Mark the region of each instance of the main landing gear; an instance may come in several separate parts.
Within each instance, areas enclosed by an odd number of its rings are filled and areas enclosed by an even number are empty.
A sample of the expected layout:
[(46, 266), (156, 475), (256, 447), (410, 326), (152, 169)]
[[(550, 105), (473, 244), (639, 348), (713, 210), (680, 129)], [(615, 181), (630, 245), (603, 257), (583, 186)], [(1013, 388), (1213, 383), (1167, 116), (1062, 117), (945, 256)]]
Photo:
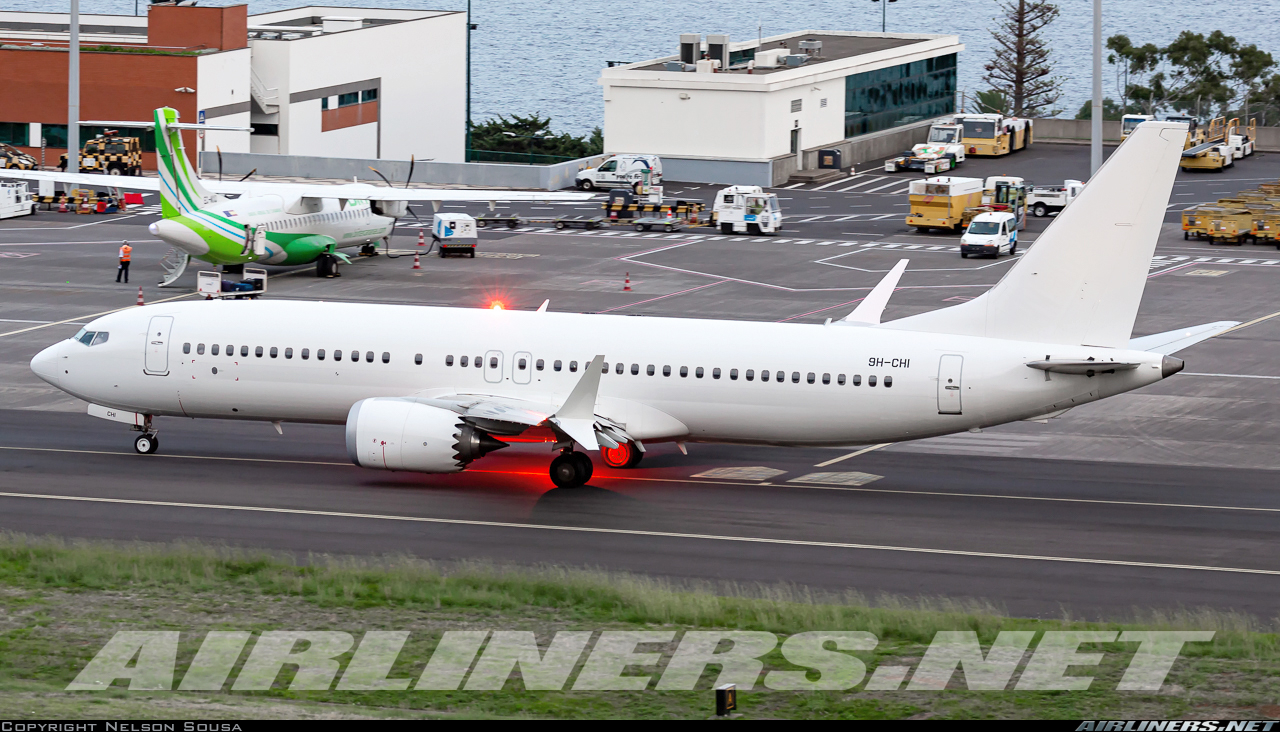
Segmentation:
[(153, 454), (157, 452), (159, 447), (158, 436), (152, 432), (144, 432), (135, 439), (135, 450), (140, 454)]
[(600, 452), (605, 465), (611, 468), (623, 469), (636, 467), (643, 457), (643, 453), (632, 442), (620, 442), (617, 448), (601, 447)]
[(586, 484), (592, 476), (593, 466), (589, 457), (583, 452), (565, 450), (553, 460), (550, 466), (550, 476), (553, 483), (559, 488), (575, 488)]

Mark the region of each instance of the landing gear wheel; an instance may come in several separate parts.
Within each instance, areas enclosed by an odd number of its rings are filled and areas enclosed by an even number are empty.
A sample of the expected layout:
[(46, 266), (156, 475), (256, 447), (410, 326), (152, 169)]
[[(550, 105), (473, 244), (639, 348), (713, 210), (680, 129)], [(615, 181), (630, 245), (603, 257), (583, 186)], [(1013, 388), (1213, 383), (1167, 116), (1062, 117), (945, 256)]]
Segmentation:
[(631, 442), (621, 442), (617, 448), (601, 447), (601, 454), (603, 462), (609, 467), (618, 469), (633, 468), (639, 463), (643, 455)]
[(145, 433), (135, 438), (135, 450), (140, 454), (153, 454), (158, 451), (159, 444), (157, 435), (149, 433)]
[(553, 483), (559, 488), (574, 488), (582, 486), (590, 479), (592, 472), (592, 466), (589, 458), (581, 452), (574, 452), (570, 453), (563, 453), (554, 459), (550, 466), (550, 476)]

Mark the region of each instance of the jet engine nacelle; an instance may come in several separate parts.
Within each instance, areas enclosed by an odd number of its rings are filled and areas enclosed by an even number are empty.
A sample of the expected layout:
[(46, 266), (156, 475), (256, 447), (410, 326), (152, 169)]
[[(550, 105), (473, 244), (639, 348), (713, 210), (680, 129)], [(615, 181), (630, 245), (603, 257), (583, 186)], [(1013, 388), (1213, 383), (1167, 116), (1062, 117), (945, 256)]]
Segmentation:
[(395, 218), (402, 218), (409, 215), (409, 205), (407, 201), (371, 201), (370, 204), (372, 210), (375, 214)]
[(508, 446), (466, 423), (455, 412), (406, 399), (392, 398), (368, 398), (355, 403), (350, 410), (346, 424), (346, 443), (350, 459), (358, 466), (373, 469), (398, 470), (432, 473), (460, 472), (471, 462), (487, 453)]

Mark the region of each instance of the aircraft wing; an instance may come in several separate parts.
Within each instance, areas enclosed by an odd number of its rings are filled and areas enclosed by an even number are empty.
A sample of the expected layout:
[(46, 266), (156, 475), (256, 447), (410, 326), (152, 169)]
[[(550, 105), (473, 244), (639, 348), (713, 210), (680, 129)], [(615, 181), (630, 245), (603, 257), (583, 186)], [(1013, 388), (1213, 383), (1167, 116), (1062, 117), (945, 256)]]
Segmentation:
[(605, 416), (591, 413), (584, 417), (566, 412), (566, 407), (503, 396), (455, 393), (430, 397), (411, 397), (417, 402), (453, 411), (474, 425), (497, 436), (519, 434), (528, 428), (541, 425), (551, 427), (576, 441), (588, 449), (596, 449), (602, 444), (608, 447), (616, 447), (623, 441), (637, 442), (620, 424)]
[(1158, 353), (1164, 355), (1170, 355), (1202, 341), (1218, 335), (1238, 325), (1239, 321), (1221, 321), (1192, 327), (1130, 339), (1128, 349)]
[(222, 194), (277, 195), (288, 197), (353, 200), (426, 202), (555, 201), (583, 201), (591, 199), (595, 194), (576, 192), (522, 191), (503, 190), (395, 188), (367, 183), (320, 184), (292, 183), (280, 183), (261, 181), (219, 181), (202, 178), (201, 183), (209, 190)]
[(0, 177), (37, 181), (49, 180), (57, 182), (69, 183), (96, 190), (114, 188), (152, 192), (159, 192), (161, 183), (159, 179), (135, 176), (120, 176), (101, 174), (67, 173), (63, 172), (7, 169), (0, 169)]

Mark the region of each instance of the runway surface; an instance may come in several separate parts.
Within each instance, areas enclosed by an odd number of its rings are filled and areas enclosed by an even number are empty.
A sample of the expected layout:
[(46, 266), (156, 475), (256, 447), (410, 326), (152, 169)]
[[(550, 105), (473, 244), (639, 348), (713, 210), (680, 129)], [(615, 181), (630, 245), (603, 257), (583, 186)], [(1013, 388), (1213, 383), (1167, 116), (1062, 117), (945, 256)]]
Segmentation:
[[(1264, 246), (1220, 247), (1182, 239), (1176, 220), (1181, 207), (1280, 177), (1280, 157), (1257, 155), (1221, 176), (1179, 176), (1134, 335), (1231, 318), (1247, 326), (1182, 352), (1187, 371), (1150, 387), (1074, 410), (1046, 424), (1025, 423), (866, 450), (869, 446), (819, 450), (690, 445), (687, 458), (670, 445), (655, 445), (638, 470), (612, 471), (598, 464), (589, 487), (554, 490), (545, 474), (551, 456), (545, 446), (517, 446), (488, 456), (463, 475), (377, 474), (348, 465), (341, 428), (286, 424), (281, 437), (267, 424), (159, 419), (161, 454), (135, 456), (127, 428), (86, 416), (85, 405), (33, 377), (27, 361), (40, 349), (107, 311), (131, 306), (141, 282), (148, 303), (190, 297), (198, 262), (175, 289), (155, 288), (164, 246), (148, 237), (152, 208), (113, 218), (49, 214), (0, 222), (0, 529), (75, 537), (158, 540), (189, 538), (290, 551), (377, 554), (594, 566), (685, 579), (773, 584), (785, 581), (838, 592), (984, 599), (1020, 615), (1124, 617), (1135, 608), (1218, 607), (1274, 618), (1280, 594), (1280, 451), (1274, 447), (1280, 424), (1280, 252)], [(273, 270), (268, 297), (484, 306), (495, 299), (529, 310), (550, 298), (552, 310), (819, 323), (846, 314), (900, 257), (912, 261), (884, 316), (892, 319), (968, 300), (993, 285), (1016, 260), (959, 260), (954, 236), (916, 234), (901, 223), (906, 197), (880, 180), (855, 179), (822, 190), (784, 190), (787, 230), (775, 238), (725, 237), (704, 228), (669, 234), (559, 232), (544, 228), (483, 232), (476, 260), (423, 258), (423, 270), (412, 271), (410, 258), (360, 259), (335, 280), (315, 279), (309, 270)], [(968, 161), (958, 175), (1021, 174), (1046, 184), (1087, 170), (1088, 148), (1043, 145), (1004, 161)], [(114, 284), (114, 251), (122, 237), (135, 242), (133, 285)], [(714, 186), (668, 186), (670, 195), (708, 198)], [(1033, 218), (1019, 240), (1030, 248), (1050, 220)], [(418, 232), (412, 225), (399, 229), (394, 246), (410, 251)]]

